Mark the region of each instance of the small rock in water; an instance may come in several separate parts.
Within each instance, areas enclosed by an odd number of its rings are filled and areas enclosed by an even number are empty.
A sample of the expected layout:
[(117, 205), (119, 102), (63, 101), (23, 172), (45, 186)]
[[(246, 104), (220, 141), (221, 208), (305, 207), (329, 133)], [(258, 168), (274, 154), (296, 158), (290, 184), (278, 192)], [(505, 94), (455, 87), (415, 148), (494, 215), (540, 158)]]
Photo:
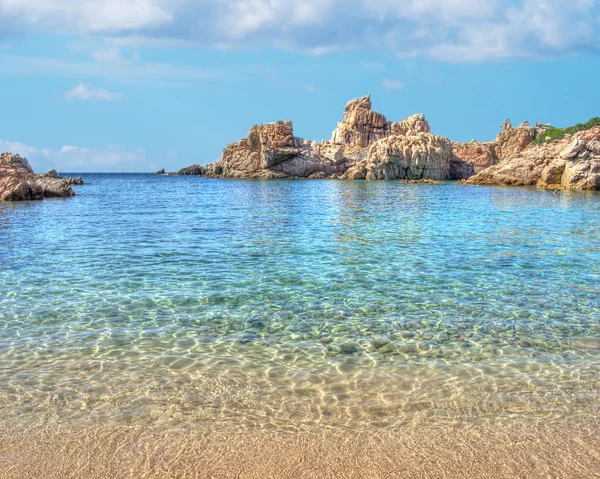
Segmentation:
[(389, 341), (385, 339), (375, 339), (373, 340), (372, 340), (371, 344), (374, 348), (379, 349), (385, 346), (389, 343)]
[(378, 349), (379, 352), (383, 354), (389, 354), (396, 353), (397, 351), (396, 347), (393, 343), (389, 343)]
[(356, 353), (360, 351), (360, 347), (355, 343), (351, 342), (345, 342), (347, 343), (343, 343), (338, 346), (339, 352), (342, 354), (348, 354), (348, 355)]

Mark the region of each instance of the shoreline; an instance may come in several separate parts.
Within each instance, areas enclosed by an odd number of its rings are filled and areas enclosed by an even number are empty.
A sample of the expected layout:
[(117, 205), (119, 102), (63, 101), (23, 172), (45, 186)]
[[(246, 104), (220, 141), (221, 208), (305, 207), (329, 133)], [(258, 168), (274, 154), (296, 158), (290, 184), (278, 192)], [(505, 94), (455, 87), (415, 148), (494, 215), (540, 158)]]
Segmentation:
[(67, 427), (25, 428), (0, 425), (0, 479), (71, 477), (102, 478), (138, 477), (197, 477), (276, 478), (321, 477), (349, 478), (418, 477), (436, 478), (469, 477), (503, 478), (516, 477), (595, 477), (600, 467), (600, 446), (599, 423), (560, 420), (547, 423), (508, 425), (500, 423), (492, 427), (464, 424), (443, 428), (425, 426), (404, 428), (392, 431), (365, 432), (317, 430), (297, 433), (256, 430), (229, 431), (216, 428), (181, 427), (166, 428), (131, 426)]

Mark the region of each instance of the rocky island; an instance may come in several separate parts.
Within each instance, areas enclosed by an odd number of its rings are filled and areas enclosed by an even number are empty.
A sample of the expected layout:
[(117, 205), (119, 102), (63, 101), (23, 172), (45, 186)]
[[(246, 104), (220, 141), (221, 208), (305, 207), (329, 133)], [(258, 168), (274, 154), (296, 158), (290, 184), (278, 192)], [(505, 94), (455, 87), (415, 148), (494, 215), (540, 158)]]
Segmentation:
[[(295, 137), (291, 120), (253, 126), (247, 137), (226, 146), (219, 161), (203, 167), (196, 165), (180, 170), (179, 175), (195, 175), (216, 178), (310, 178), (423, 181), (434, 180), (460, 180), (466, 184), (499, 185), (516, 185), (574, 189), (600, 189), (600, 126), (592, 126), (573, 133), (539, 124), (531, 127), (527, 121), (514, 129), (508, 120), (503, 123), (503, 130), (493, 142), (455, 142), (432, 133), (428, 122), (422, 114), (413, 115), (399, 122), (387, 120), (383, 114), (373, 111), (370, 95), (350, 101), (346, 106), (342, 121), (338, 123), (329, 141), (318, 142)], [(558, 140), (552, 137), (554, 131), (560, 131)]]
[(35, 174), (33, 170), (26, 159), (11, 153), (2, 153), (0, 156), (0, 200), (5, 201), (13, 201), (40, 200), (44, 198), (57, 197), (68, 197), (76, 195), (70, 185), (76, 184), (79, 185), (84, 183), (81, 178), (60, 178), (56, 170), (52, 170), (45, 174)]

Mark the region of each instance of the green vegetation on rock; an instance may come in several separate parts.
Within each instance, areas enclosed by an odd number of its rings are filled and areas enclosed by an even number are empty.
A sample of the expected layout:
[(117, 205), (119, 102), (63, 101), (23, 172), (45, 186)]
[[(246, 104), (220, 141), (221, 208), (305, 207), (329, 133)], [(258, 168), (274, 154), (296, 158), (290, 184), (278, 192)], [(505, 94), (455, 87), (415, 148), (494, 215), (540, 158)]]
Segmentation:
[(534, 142), (534, 144), (538, 144), (550, 143), (563, 138), (566, 134), (572, 134), (589, 129), (595, 126), (600, 126), (600, 117), (594, 117), (587, 122), (564, 128), (548, 127)]

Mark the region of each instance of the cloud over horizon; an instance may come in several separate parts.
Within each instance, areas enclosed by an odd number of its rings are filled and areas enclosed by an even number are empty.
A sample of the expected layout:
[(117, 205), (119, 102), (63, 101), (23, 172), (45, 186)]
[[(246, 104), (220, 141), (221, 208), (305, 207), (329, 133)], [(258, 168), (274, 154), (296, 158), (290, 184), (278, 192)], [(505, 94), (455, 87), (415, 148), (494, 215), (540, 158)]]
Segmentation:
[(119, 101), (123, 99), (122, 94), (111, 92), (103, 88), (95, 88), (82, 82), (81, 83), (65, 93), (65, 98), (68, 100), (72, 100), (77, 99), (87, 101)]
[(29, 162), (36, 173), (43, 173), (54, 168), (62, 172), (149, 172), (156, 169), (156, 163), (147, 157), (145, 150), (141, 148), (129, 149), (116, 145), (108, 145), (102, 148), (91, 148), (66, 145), (57, 150), (32, 146), (18, 142), (7, 141), (0, 138), (0, 150), (18, 154), (28, 159)]
[(12, 27), (0, 36), (42, 32), (100, 36), (120, 45), (169, 46), (194, 46), (217, 49), (274, 48), (278, 50), (304, 52), (317, 55), (346, 51), (389, 51), (400, 56), (422, 56), (449, 62), (478, 62), (497, 59), (542, 57), (599, 50), (600, 46), (600, 8), (598, 0), (430, 0), (381, 0), (376, 5), (368, 0), (306, 0), (299, 2), (274, 0), (80, 0), (75, 8), (70, 0), (0, 0), (0, 17)]

